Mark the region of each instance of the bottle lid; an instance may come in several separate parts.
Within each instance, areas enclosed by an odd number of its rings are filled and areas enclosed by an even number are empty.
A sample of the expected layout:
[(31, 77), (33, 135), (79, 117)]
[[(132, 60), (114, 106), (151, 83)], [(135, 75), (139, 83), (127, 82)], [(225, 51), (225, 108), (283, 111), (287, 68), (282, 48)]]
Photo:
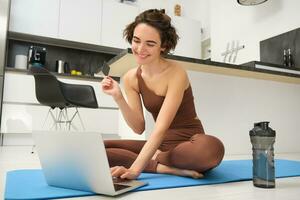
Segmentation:
[(276, 133), (276, 131), (269, 127), (269, 123), (271, 123), (267, 121), (264, 121), (260, 122), (254, 123), (254, 127), (253, 129), (249, 131), (250, 136), (256, 136), (271, 137), (275, 137)]

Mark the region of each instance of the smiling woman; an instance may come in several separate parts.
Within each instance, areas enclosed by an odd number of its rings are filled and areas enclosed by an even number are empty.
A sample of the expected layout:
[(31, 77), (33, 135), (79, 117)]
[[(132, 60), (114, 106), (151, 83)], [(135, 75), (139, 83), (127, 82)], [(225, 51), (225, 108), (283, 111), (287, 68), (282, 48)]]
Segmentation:
[(155, 125), (147, 141), (125, 140), (111, 140), (105, 141), (105, 145), (111, 169), (112, 176), (130, 179), (136, 179), (142, 171), (149, 172), (166, 173), (197, 178), (203, 177), (203, 173), (217, 166), (221, 161), (224, 155), (224, 147), (221, 141), (215, 137), (205, 134), (201, 122), (198, 118), (195, 110), (193, 92), (186, 71), (176, 62), (165, 59), (164, 55), (168, 54), (170, 50), (175, 48), (178, 40), (178, 36), (174, 28), (171, 24), (171, 18), (165, 14), (163, 10), (152, 9), (143, 12), (135, 18), (135, 21), (128, 25), (123, 33), (126, 39), (131, 45), (133, 54), (137, 62), (138, 66), (128, 71), (123, 77), (125, 90), (127, 101), (125, 99), (116, 81), (109, 77), (105, 77), (102, 82), (102, 90), (107, 94), (112, 96), (118, 105), (126, 122), (131, 129), (138, 134), (142, 134), (145, 128), (145, 122), (142, 105), (152, 114), (155, 121)]

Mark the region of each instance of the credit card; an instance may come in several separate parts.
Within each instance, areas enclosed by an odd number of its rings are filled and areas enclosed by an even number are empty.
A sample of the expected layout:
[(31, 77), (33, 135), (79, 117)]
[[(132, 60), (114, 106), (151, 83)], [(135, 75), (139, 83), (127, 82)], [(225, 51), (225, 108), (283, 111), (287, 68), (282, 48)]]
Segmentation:
[(108, 76), (109, 74), (110, 68), (108, 64), (104, 61), (103, 65), (102, 66), (102, 71), (105, 76)]

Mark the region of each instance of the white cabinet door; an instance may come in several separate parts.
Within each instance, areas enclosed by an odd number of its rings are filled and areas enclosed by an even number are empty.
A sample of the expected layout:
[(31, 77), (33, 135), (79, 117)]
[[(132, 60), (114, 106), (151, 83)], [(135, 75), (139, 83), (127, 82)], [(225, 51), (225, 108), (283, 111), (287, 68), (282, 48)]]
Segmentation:
[[(28, 104), (27, 106), (24, 102), (24, 104), (15, 104), (5, 103), (4, 101), (3, 106), (1, 120), (1, 132), (4, 133), (31, 133), (33, 129), (34, 130), (49, 130), (49, 127), (52, 127), (53, 122), (49, 115), (49, 118), (46, 122), (45, 121), (47, 113), (49, 109), (48, 107), (44, 106), (32, 105)], [(45, 122), (45, 127), (43, 127), (44, 122)]]
[[(53, 126), (54, 122), (50, 115), (46, 116), (50, 107), (39, 105), (32, 105), (24, 103), (18, 104), (3, 103), (2, 111), (1, 128), (1, 133), (30, 133), (34, 130), (55, 130), (55, 127)], [(78, 108), (80, 115), (86, 131), (93, 131), (100, 132), (104, 134), (113, 134), (117, 135), (118, 131), (119, 110), (100, 109)], [(78, 114), (72, 121), (71, 131), (77, 130), (82, 131), (83, 129)], [(68, 113), (69, 117), (73, 115), (76, 109), (72, 108), (69, 108)], [(61, 128), (63, 130), (67, 130), (66, 126), (62, 123)], [(54, 113), (58, 114), (58, 110), (52, 112)]]
[(34, 79), (33, 76), (21, 74), (13, 73), (7, 73), (6, 71), (5, 76), (4, 82), (3, 97), (3, 102), (6, 103), (23, 103), (25, 102), (31, 104), (38, 103), (35, 93)]
[(101, 10), (102, 0), (75, 0), (77, 1), (71, 0), (61, 0), (60, 10), (59, 25), (59, 38), (69, 40), (87, 43), (96, 44), (100, 45), (101, 37)]
[(174, 52), (174, 55), (176, 55), (188, 57), (201, 59), (201, 22), (192, 19), (188, 19), (181, 17), (172, 16), (172, 22), (176, 29), (177, 33), (180, 37), (178, 43)]
[(132, 22), (138, 14), (139, 12), (139, 8), (132, 5), (129, 5), (110, 0), (103, 0), (102, 13), (103, 13), (102, 18), (102, 44), (103, 46), (107, 46), (119, 48), (127, 48), (131, 46), (124, 40), (123, 36), (123, 31), (128, 24)]
[(11, 0), (11, 6), (9, 27), (9, 31), (19, 32), (49, 37), (57, 37), (58, 31), (59, 9), (59, 4), (60, 0), (25, 0), (27, 1), (21, 0)]

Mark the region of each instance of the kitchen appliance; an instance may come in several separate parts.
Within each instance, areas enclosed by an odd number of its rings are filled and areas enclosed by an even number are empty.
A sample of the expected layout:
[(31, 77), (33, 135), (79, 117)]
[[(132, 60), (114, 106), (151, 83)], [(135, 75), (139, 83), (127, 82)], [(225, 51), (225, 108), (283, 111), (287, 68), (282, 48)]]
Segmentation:
[[(2, 108), (3, 90), (4, 78), (5, 61), (6, 51), (7, 33), (8, 27), (8, 23), (10, 12), (10, 0), (0, 0), (0, 131), (1, 129), (1, 122)], [(1, 130), (0, 132), (0, 146), (4, 145), (3, 144), (3, 134)]]
[(25, 69), (26, 71), (27, 67), (27, 63), (28, 59), (27, 56), (23, 55), (16, 55), (15, 58), (15, 68), (18, 69)]
[(34, 66), (43, 67), (45, 66), (46, 60), (46, 48), (44, 47), (34, 46), (30, 46), (28, 52), (28, 67)]
[(56, 60), (56, 72), (59, 73), (70, 73), (70, 70), (68, 62), (66, 62), (62, 60)]

